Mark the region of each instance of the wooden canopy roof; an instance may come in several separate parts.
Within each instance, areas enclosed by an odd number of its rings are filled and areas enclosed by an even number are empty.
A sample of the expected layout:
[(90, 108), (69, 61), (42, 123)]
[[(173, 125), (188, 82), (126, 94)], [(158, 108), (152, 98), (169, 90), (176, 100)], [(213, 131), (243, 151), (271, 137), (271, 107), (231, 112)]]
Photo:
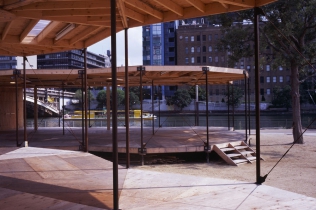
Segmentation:
[[(183, 84), (193, 85), (206, 84), (206, 76), (202, 70), (202, 66), (144, 66), (146, 71), (143, 71), (142, 82), (143, 86), (149, 86), (153, 84), (156, 85), (185, 85)], [(62, 69), (50, 70), (34, 70), (28, 69), (26, 72), (26, 84), (28, 88), (37, 87), (62, 87), (63, 83), (65, 87), (81, 87), (81, 80), (78, 74), (78, 69), (72, 69), (60, 70)], [(208, 84), (226, 84), (230, 81), (241, 80), (248, 76), (245, 70), (238, 69), (215, 67), (209, 66), (208, 77)], [(96, 69), (88, 69), (87, 74), (87, 86), (102, 86), (111, 85), (112, 80), (111, 77), (111, 68), (100, 68)], [(15, 87), (15, 78), (13, 74), (13, 70), (7, 70), (5, 71), (0, 71), (0, 87)], [(128, 68), (129, 80), (129, 86), (140, 86), (140, 71), (137, 71), (137, 66), (132, 66)], [(121, 86), (125, 86), (125, 67), (117, 67), (117, 84)], [(22, 73), (18, 79), (18, 84), (22, 84), (24, 82)]]
[[(85, 48), (105, 38), (110, 36), (110, 0), (0, 0), (0, 55), (22, 56), (27, 55), (34, 55)], [(249, 9), (254, 7), (258, 7), (276, 1), (274, 0), (116, 0), (117, 16), (117, 31), (128, 28), (156, 23), (217, 14)]]

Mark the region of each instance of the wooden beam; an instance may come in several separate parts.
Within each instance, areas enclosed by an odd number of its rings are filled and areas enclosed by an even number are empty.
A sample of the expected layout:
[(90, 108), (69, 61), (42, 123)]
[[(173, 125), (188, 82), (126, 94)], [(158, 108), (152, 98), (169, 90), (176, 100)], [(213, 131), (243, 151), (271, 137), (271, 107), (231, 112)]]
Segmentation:
[(102, 27), (91, 26), (93, 27), (89, 27), (76, 35), (69, 40), (69, 44), (71, 45), (81, 40), (83, 40), (91, 34), (100, 29)]
[(141, 23), (144, 23), (145, 21), (145, 15), (143, 15), (131, 9), (127, 8), (125, 8), (126, 16), (137, 21)]
[(9, 0), (5, 1), (5, 3), (3, 7), (3, 9), (8, 10), (10, 10), (20, 7), (33, 3), (42, 1), (44, 0), (22, 0), (24, 1), (18, 0)]
[(90, 38), (86, 40), (85, 39), (84, 46), (87, 47), (99, 41), (100, 41), (105, 38), (109, 36), (110, 36), (110, 29), (106, 28), (108, 29), (105, 29), (101, 31), (95, 35)]
[(255, 5), (255, 1), (253, 0), (213, 0), (218, 2), (220, 2), (218, 3), (232, 5), (242, 7), (249, 8), (253, 8)]
[(163, 20), (163, 13), (151, 7), (147, 4), (138, 0), (125, 0), (125, 3), (129, 5), (142, 11), (143, 12), (148, 14), (160, 20)]
[(37, 43), (39, 43), (49, 35), (55, 28), (59, 26), (60, 22), (56, 21), (53, 21), (42, 30), (35, 39)]
[(200, 11), (204, 13), (205, 11), (205, 4), (199, 0), (185, 0), (192, 5), (194, 7)]
[(0, 9), (0, 22), (7, 22), (11, 21), (15, 19), (16, 15), (12, 13), (2, 9)]
[(40, 20), (31, 20), (27, 26), (20, 35), (20, 42), (24, 41), (23, 40), (29, 33), (39, 21)]
[(64, 1), (44, 2), (40, 2), (22, 7), (18, 8), (15, 8), (15, 10), (56, 10), (75, 9), (99, 9), (110, 8), (110, 1), (106, 0), (102, 0), (98, 1)]
[(127, 18), (125, 10), (125, 5), (123, 1), (124, 0), (116, 0), (117, 6), (117, 8), (121, 17), (123, 27), (126, 28), (128, 28)]
[(183, 14), (183, 8), (177, 4), (169, 0), (153, 0), (153, 1), (169, 10), (176, 14), (180, 16), (183, 16), (184, 12)]
[(42, 17), (63, 17), (80, 16), (105, 16), (110, 17), (110, 9), (79, 9), (81, 10), (75, 9), (69, 9), (65, 10), (55, 10), (43, 11), (42, 15), (44, 16)]
[(4, 40), (10, 29), (12, 25), (13, 21), (9, 21), (11, 22), (7, 22), (3, 31), (2, 30), (2, 34), (1, 39)]

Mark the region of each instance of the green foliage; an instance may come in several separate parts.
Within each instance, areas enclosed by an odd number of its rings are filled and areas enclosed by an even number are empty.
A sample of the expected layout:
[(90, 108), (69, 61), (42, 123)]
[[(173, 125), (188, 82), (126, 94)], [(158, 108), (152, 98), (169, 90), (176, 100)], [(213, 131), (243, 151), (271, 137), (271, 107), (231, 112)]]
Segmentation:
[(280, 108), (283, 107), (289, 109), (291, 106), (291, 87), (288, 85), (287, 85), (282, 88), (278, 86), (275, 86), (273, 89), (273, 94), (272, 101), (271, 101), (273, 106), (276, 107)]
[[(98, 107), (106, 107), (106, 101), (107, 103), (106, 94), (106, 90), (101, 90), (98, 94), (96, 98), (96, 99), (98, 102)], [(117, 105), (125, 104), (122, 102), (124, 102), (125, 94), (123, 90), (119, 89), (117, 89)], [(112, 91), (111, 89), (110, 98), (110, 102), (112, 108)]]
[(229, 92), (227, 91), (224, 93), (226, 100), (227, 105), (236, 107), (240, 105), (241, 101), (241, 99), (244, 93), (242, 89), (236, 86), (232, 87), (230, 84), (229, 88)]
[(191, 95), (190, 95), (188, 90), (186, 89), (178, 89), (174, 94), (172, 97), (167, 99), (166, 104), (170, 106), (171, 105), (175, 105), (181, 109), (182, 112), (183, 108), (187, 107), (192, 101)]
[[(79, 100), (80, 105), (82, 102), (82, 93), (81, 89), (77, 89), (75, 93), (74, 98), (75, 99)], [(95, 99), (93, 95), (89, 89), (88, 92), (88, 100), (90, 100), (90, 101)]]
[[(198, 100), (201, 101), (205, 101), (206, 99), (206, 91), (199, 86), (198, 87)], [(192, 99), (195, 99), (196, 97), (196, 88), (197, 87), (193, 86), (189, 89), (189, 93)]]

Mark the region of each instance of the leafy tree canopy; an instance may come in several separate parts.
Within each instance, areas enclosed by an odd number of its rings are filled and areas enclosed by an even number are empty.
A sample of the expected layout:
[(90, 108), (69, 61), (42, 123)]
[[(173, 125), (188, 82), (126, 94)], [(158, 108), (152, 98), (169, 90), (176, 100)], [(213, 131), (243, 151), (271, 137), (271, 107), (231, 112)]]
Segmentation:
[[(202, 89), (199, 85), (198, 88), (198, 100), (201, 101), (205, 101), (206, 99), (206, 93), (205, 89)], [(192, 99), (195, 99), (196, 97), (196, 88), (197, 87), (193, 86), (189, 89), (189, 93)]]
[(229, 91), (226, 91), (224, 94), (226, 98), (226, 101), (227, 105), (236, 107), (241, 104), (241, 99), (244, 93), (242, 89), (240, 87), (234, 86), (235, 87), (229, 86)]
[(291, 107), (291, 87), (288, 85), (287, 85), (282, 88), (278, 86), (275, 86), (273, 89), (273, 97), (271, 102), (274, 107), (284, 107), (288, 109)]
[(191, 95), (190, 95), (188, 90), (186, 89), (178, 89), (174, 94), (172, 97), (167, 99), (166, 104), (170, 106), (171, 105), (175, 105), (181, 109), (182, 112), (183, 108), (187, 107), (192, 101)]

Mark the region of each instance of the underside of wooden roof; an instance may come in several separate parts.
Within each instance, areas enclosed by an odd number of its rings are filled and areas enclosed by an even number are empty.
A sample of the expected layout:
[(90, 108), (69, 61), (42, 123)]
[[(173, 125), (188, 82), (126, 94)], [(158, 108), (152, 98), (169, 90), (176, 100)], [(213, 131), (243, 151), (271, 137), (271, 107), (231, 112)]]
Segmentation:
[[(0, 55), (20, 56), (29, 55), (34, 55), (85, 48), (101, 40), (110, 36), (110, 0), (0, 0)], [(274, 0), (116, 0), (116, 4), (117, 26), (116, 31), (120, 31), (126, 28), (131, 28), (151, 24), (204, 16), (250, 9), (254, 7), (258, 7), (276, 1)], [(46, 20), (47, 25), (37, 35), (30, 34), (35, 26)], [(67, 29), (66, 33), (61, 33), (66, 30)]]
[[(206, 75), (202, 70), (202, 66), (144, 66), (145, 70), (142, 74), (142, 86), (161, 85), (200, 85), (206, 83)], [(59, 69), (53, 70), (54, 69), (36, 70), (28, 69), (26, 72), (26, 84), (28, 88), (39, 87), (81, 87), (82, 80), (79, 78), (78, 69), (69, 69), (63, 70)], [(226, 84), (231, 81), (241, 80), (248, 76), (245, 70), (209, 66), (208, 77), (208, 84)], [(100, 68), (96, 69), (88, 69), (87, 74), (87, 86), (103, 86), (112, 85), (111, 68)], [(15, 77), (13, 74), (13, 70), (7, 70), (5, 71), (0, 71), (0, 87), (15, 87)], [(137, 71), (137, 66), (132, 66), (128, 68), (129, 82), (129, 86), (140, 86), (140, 71)], [(117, 67), (117, 84), (120, 86), (125, 86), (125, 67)], [(23, 70), (18, 78), (18, 84), (22, 86), (23, 82)]]

